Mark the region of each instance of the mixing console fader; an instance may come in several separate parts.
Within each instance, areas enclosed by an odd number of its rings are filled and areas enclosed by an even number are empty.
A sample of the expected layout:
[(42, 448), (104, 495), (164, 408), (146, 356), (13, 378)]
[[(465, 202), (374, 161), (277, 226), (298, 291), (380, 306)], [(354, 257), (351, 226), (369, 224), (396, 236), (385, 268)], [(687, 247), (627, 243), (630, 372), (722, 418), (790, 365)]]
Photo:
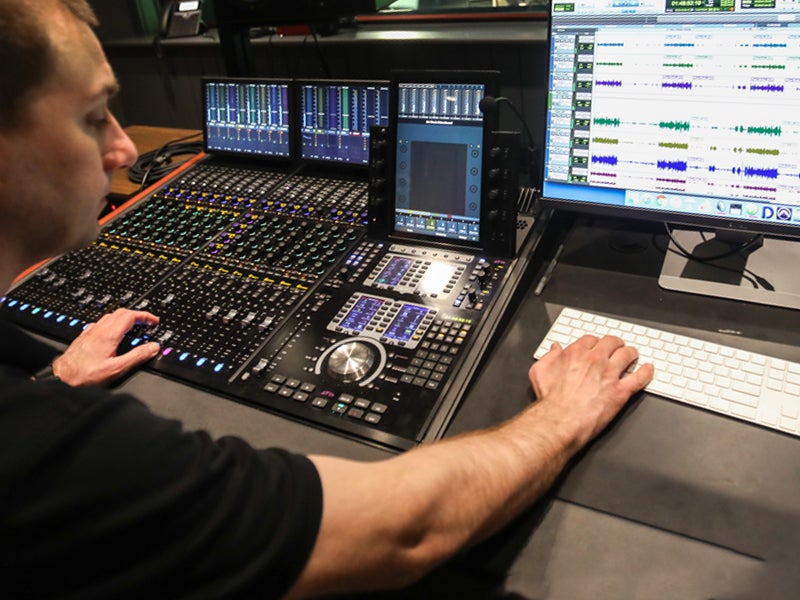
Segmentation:
[(224, 390), (227, 381), (261, 344), (303, 297), (304, 289), (285, 280), (279, 281), (271, 280), (251, 271), (247, 272), (217, 268), (192, 260), (190, 264), (161, 282), (133, 305), (133, 309), (146, 310), (158, 315), (160, 319), (158, 326), (148, 329), (138, 328), (125, 340), (122, 351), (150, 339), (161, 343), (161, 353), (150, 366), (157, 371), (189, 379), (194, 383)]
[(62, 341), (69, 341), (75, 338), (88, 323), (98, 320), (102, 315), (119, 307), (128, 307), (162, 278), (175, 269), (183, 260), (178, 254), (150, 250), (142, 247), (116, 243), (101, 239), (89, 248), (69, 254), (38, 270), (6, 296), (0, 304), (0, 312), (3, 317)]

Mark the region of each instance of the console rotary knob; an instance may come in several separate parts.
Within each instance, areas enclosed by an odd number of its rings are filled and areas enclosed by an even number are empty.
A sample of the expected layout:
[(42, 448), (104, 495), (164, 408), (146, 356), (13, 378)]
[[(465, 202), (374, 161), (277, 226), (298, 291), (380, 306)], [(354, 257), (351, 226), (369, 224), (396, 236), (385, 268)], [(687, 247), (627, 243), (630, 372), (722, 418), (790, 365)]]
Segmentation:
[(358, 341), (351, 341), (337, 347), (329, 354), (326, 368), (328, 375), (345, 382), (356, 382), (366, 376), (375, 363), (375, 353), (369, 345)]

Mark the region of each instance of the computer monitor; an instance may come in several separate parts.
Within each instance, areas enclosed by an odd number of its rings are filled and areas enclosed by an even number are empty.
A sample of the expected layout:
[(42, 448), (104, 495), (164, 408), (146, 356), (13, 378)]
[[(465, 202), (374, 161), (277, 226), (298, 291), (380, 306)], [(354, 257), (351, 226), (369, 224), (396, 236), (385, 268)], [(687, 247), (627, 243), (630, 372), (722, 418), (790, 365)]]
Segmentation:
[(480, 107), (482, 97), (496, 95), (498, 73), (483, 71), (413, 71), (393, 73), (391, 89), (392, 139), (394, 143), (393, 183), (394, 187), (394, 234), (403, 237), (418, 238), (468, 246), (480, 246), (482, 241), (482, 186), (484, 150), (488, 133), (494, 129), (495, 113), (484, 115)]
[(309, 162), (340, 166), (367, 167), (369, 156), (370, 127), (375, 126), (387, 126), (389, 121), (389, 81), (300, 80), (296, 83), (300, 98), (299, 123), (300, 143), (300, 158)]
[[(626, 217), (635, 217), (722, 231), (771, 234), (761, 249), (749, 255), (734, 254), (728, 260), (736, 273), (679, 261), (668, 251), (661, 285), (694, 292), (800, 308), (800, 279), (791, 273), (794, 253), (800, 258), (800, 243), (781, 239), (800, 236), (800, 111), (800, 4), (787, 0), (639, 0), (631, 2), (581, 2), (553, 0), (551, 17), (547, 126), (543, 184), (543, 203), (562, 208)], [(702, 253), (718, 243), (692, 231)]]
[(287, 160), (292, 157), (291, 102), (291, 82), (287, 80), (230, 78), (203, 78), (201, 82), (204, 111), (204, 148), (209, 153), (242, 157), (280, 159)]

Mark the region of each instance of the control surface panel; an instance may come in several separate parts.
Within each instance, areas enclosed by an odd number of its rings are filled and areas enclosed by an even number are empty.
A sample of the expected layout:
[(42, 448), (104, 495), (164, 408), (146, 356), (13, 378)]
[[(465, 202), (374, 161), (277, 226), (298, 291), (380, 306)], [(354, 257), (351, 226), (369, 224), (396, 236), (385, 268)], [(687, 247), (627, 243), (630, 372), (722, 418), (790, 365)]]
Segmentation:
[(366, 188), (362, 182), (259, 172), (249, 177), (230, 170), (203, 173), (203, 162), (107, 222), (93, 246), (51, 261), (18, 284), (0, 303), (0, 314), (20, 325), (68, 343), (89, 323), (120, 306), (153, 312), (161, 321), (153, 328), (137, 327), (122, 341), (121, 352), (151, 339), (161, 343), (161, 352), (146, 368), (229, 397), (367, 441), (402, 450), (440, 435), (499, 320), (515, 268), (517, 260), (418, 244), (376, 240), (366, 237)]

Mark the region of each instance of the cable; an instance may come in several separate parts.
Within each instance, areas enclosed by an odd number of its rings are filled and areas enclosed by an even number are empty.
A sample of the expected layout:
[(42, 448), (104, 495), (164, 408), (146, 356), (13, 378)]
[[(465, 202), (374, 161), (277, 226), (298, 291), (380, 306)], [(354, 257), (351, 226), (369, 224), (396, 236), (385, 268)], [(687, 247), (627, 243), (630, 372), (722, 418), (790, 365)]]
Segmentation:
[(169, 141), (156, 150), (146, 152), (139, 156), (135, 164), (128, 168), (127, 173), (129, 180), (140, 185), (140, 190), (144, 189), (151, 182), (160, 179), (185, 163), (188, 159), (175, 163), (171, 160), (173, 156), (182, 155), (195, 155), (203, 150), (203, 142), (199, 141), (184, 143), (180, 143), (201, 135), (200, 132)]
[(330, 78), (330, 70), (326, 61), (323, 53), (320, 46), (316, 26), (312, 25), (310, 27), (314, 42), (314, 44), (318, 58), (321, 64), (325, 77)]
[[(681, 245), (673, 235), (669, 227), (668, 223), (664, 223), (665, 230), (670, 240), (677, 249), (679, 254), (690, 260), (708, 264), (712, 267), (730, 272), (739, 273), (756, 288), (761, 287), (770, 291), (774, 291), (774, 286), (764, 278), (758, 275), (750, 269), (744, 268), (740, 271), (723, 265), (711, 264), (714, 261), (748, 251), (754, 246), (760, 245), (763, 241), (763, 234), (756, 234), (750, 239), (729, 250), (719, 254), (706, 257), (701, 257), (696, 255)], [(707, 241), (704, 236), (704, 241)]]

